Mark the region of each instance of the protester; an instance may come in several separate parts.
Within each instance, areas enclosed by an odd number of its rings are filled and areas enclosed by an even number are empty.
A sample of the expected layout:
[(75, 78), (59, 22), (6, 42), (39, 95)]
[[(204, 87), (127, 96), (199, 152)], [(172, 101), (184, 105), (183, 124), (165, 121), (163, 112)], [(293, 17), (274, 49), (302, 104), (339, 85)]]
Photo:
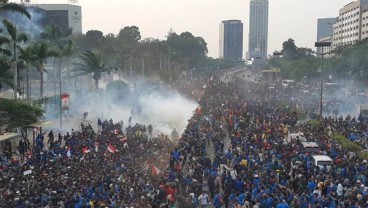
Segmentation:
[[(82, 123), (80, 131), (74, 131), (58, 136), (58, 141), (46, 142), (43, 133), (38, 134), (30, 156), (18, 159), (12, 159), (9, 150), (1, 157), (0, 207), (193, 207), (253, 207), (283, 207), (306, 207), (368, 207), (368, 186), (367, 173), (368, 163), (355, 152), (346, 150), (333, 138), (337, 135), (342, 135), (364, 147), (362, 139), (368, 130), (366, 125), (353, 117), (334, 117), (318, 118), (318, 125), (311, 122), (301, 122), (313, 107), (314, 103), (292, 90), (270, 91), (267, 84), (247, 82), (235, 79), (228, 71), (225, 77), (213, 75), (184, 78), (174, 85), (185, 94), (199, 100), (199, 106), (189, 120), (187, 127), (182, 135), (175, 135), (179, 138), (176, 144), (166, 135), (153, 136), (153, 125), (133, 123), (132, 116), (127, 122), (127, 126), (123, 129), (123, 122), (110, 120), (97, 119), (97, 132), (90, 124)], [(289, 138), (289, 132), (302, 132), (307, 140), (316, 142), (318, 146), (317, 154), (329, 156), (334, 162), (328, 170), (325, 165), (321, 167), (313, 163), (310, 152), (305, 151), (299, 141)], [(32, 174), (26, 175), (22, 174), (30, 169)], [(19, 153), (24, 145), (19, 142)], [(49, 132), (48, 141), (54, 135)]]

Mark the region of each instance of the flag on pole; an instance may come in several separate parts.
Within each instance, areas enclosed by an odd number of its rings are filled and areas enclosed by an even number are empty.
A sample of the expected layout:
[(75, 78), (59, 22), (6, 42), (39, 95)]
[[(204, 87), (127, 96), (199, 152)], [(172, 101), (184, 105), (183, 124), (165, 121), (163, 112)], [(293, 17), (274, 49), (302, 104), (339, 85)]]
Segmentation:
[(291, 137), (290, 129), (289, 128), (287, 138), (287, 142), (291, 142), (292, 138)]
[(152, 175), (156, 175), (160, 174), (161, 171), (156, 167), (157, 166), (152, 165)]
[(97, 141), (95, 144), (95, 152), (98, 152), (99, 148), (99, 145)]
[(71, 148), (69, 145), (67, 148), (67, 157), (69, 157), (70, 158), (72, 154), (71, 152)]
[(146, 163), (144, 166), (144, 170), (148, 172), (149, 174), (153, 175), (157, 175), (161, 173), (161, 171), (155, 166), (147, 162)]
[(115, 153), (116, 151), (116, 149), (113, 145), (109, 144), (107, 148), (108, 151), (112, 153)]

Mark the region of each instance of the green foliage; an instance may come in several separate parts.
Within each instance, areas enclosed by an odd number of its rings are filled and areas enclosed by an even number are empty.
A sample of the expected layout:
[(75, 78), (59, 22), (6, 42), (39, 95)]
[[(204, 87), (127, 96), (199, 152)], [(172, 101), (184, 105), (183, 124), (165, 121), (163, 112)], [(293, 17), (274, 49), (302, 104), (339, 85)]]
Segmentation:
[(318, 126), (322, 123), (318, 120), (308, 120), (307, 123), (308, 125), (313, 126)]
[(79, 76), (83, 75), (92, 74), (92, 77), (95, 81), (96, 89), (98, 89), (98, 85), (99, 81), (101, 78), (101, 74), (110, 70), (111, 69), (106, 66), (106, 64), (103, 60), (101, 53), (96, 51), (87, 51), (80, 56), (81, 62), (75, 64), (75, 71), (78, 73), (74, 76)]
[(321, 63), (320, 59), (313, 57), (309, 57), (307, 58), (302, 58), (294, 60), (284, 60), (280, 61), (281, 75), (282, 78), (287, 79), (301, 80), (304, 77), (309, 77), (307, 78), (319, 76), (318, 69), (319, 68)]
[(13, 79), (12, 81), (13, 76), (12, 76), (10, 63), (5, 59), (2, 57), (0, 57), (0, 89), (2, 89), (4, 85), (5, 84), (9, 86), (13, 86)]
[(22, 127), (38, 121), (43, 115), (43, 110), (42, 110), (38, 107), (36, 107), (19, 100), (3, 99), (0, 98), (0, 112), (6, 112), (9, 117), (8, 122), (8, 127), (12, 128), (17, 127)]
[(357, 152), (362, 151), (363, 148), (357, 144), (356, 144), (353, 142), (347, 139), (347, 138), (340, 134), (338, 134), (334, 137), (337, 142), (344, 148), (350, 151)]
[(351, 78), (362, 82), (368, 85), (368, 81), (366, 78), (368, 75), (368, 61), (367, 57), (368, 53), (368, 39), (363, 39), (365, 40), (360, 41), (353, 45), (348, 46), (337, 51), (335, 64), (334, 69), (338, 77), (343, 78)]
[(127, 26), (120, 30), (120, 31), (117, 37), (120, 43), (124, 45), (126, 45), (133, 46), (138, 44), (138, 43), (141, 39), (141, 37), (139, 29), (137, 26)]
[(294, 60), (298, 58), (298, 53), (296, 45), (294, 40), (291, 38), (284, 42), (282, 46), (283, 48), (281, 52), (282, 53), (283, 53), (285, 58), (288, 60)]
[(14, 3), (10, 3), (6, 0), (2, 0), (0, 3), (0, 12), (4, 12), (7, 11), (20, 13), (24, 15), (29, 19), (31, 19), (31, 15), (30, 14), (24, 6), (19, 4)]
[(343, 148), (348, 150), (349, 151), (356, 152), (359, 159), (368, 159), (368, 152), (364, 150), (361, 146), (351, 141), (344, 136), (340, 134), (337, 134), (334, 138)]

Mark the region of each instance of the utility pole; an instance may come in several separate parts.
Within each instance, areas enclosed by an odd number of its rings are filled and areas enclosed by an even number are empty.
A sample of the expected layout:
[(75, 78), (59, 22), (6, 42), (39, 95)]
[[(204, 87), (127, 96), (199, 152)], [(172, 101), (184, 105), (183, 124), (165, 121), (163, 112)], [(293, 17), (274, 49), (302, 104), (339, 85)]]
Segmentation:
[(322, 119), (323, 117), (322, 118), (323, 107), (323, 79), (324, 81), (323, 74), (324, 57), (324, 47), (329, 47), (331, 46), (331, 42), (316, 42), (315, 45), (315, 47), (321, 47), (322, 49), (322, 63), (321, 70), (320, 91), (320, 103), (319, 114)]
[(13, 83), (14, 85), (13, 90), (14, 88), (13, 93), (14, 94), (13, 97), (15, 99), (17, 99), (17, 85), (18, 85), (17, 81), (18, 77), (17, 68), (17, 63), (15, 55), (14, 56), (14, 61), (12, 63), (12, 67), (14, 71), (13, 70), (14, 76), (14, 83)]
[(61, 98), (62, 94), (62, 87), (61, 72), (61, 61), (62, 57), (60, 55), (59, 60), (59, 102), (60, 106), (59, 111), (60, 125), (60, 129), (62, 129), (62, 96)]
[(168, 69), (169, 73), (170, 81), (172, 80), (171, 67), (171, 48), (169, 45), (169, 50), (168, 65)]
[(133, 60), (133, 50), (131, 50), (131, 55), (130, 59), (131, 57), (130, 64), (130, 80), (132, 80), (132, 74)]

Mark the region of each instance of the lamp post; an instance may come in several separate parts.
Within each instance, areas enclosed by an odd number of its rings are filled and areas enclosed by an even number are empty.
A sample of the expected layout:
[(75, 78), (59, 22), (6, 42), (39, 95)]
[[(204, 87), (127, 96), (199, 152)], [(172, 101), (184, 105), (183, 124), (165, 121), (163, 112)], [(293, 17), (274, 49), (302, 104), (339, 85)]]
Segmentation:
[(322, 51), (321, 55), (322, 57), (321, 74), (321, 81), (320, 86), (321, 84), (320, 91), (320, 103), (319, 114), (322, 119), (322, 115), (323, 101), (322, 103), (323, 97), (322, 99), (323, 95), (323, 72), (324, 56), (324, 47), (329, 47), (331, 46), (331, 42), (315, 42), (315, 47), (319, 48), (320, 46)]
[[(273, 51), (273, 56), (276, 57), (276, 61), (275, 65), (276, 69), (278, 67), (279, 57), (283, 54), (281, 52), (275, 51), (274, 53)], [(276, 86), (277, 88), (278, 79), (277, 81), (278, 78), (277, 73), (279, 72), (275, 72), (276, 74)]]

